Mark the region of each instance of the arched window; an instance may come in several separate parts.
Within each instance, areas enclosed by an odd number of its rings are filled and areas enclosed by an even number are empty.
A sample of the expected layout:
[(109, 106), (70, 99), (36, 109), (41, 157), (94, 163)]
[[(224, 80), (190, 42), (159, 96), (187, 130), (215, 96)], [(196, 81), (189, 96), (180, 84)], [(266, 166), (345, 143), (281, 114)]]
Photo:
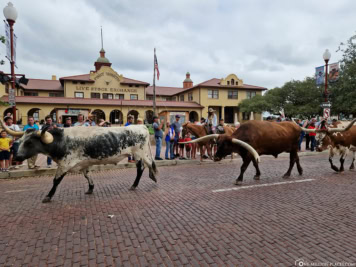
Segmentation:
[(235, 83), (234, 79), (231, 79), (231, 85), (235, 85)]

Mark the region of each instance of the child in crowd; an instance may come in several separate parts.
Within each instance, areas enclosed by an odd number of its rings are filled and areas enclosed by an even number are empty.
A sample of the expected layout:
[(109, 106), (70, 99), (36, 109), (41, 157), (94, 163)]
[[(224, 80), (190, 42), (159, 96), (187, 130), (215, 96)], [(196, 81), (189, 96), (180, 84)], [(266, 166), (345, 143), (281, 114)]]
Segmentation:
[(10, 155), (10, 149), (12, 145), (12, 139), (7, 137), (7, 134), (5, 130), (3, 130), (1, 131), (0, 144), (0, 163), (1, 171), (6, 172), (8, 172), (9, 163)]
[[(179, 159), (182, 160), (187, 158), (184, 158), (184, 144), (179, 144)], [(181, 133), (178, 140), (178, 143), (183, 142), (184, 142), (184, 138)]]
[[(192, 149), (192, 144), (185, 144), (186, 154), (187, 158), (190, 159), (192, 158), (192, 153), (191, 155)], [(190, 133), (187, 133), (184, 139), (184, 142), (187, 142), (192, 140), (190, 136)]]

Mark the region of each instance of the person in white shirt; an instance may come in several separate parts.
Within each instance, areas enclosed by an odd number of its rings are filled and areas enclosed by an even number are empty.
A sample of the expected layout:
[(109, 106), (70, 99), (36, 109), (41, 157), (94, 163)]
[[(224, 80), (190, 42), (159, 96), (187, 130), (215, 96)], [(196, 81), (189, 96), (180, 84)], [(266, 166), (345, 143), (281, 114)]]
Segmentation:
[[(11, 167), (13, 158), (16, 157), (19, 146), (19, 138), (18, 138), (11, 136), (9, 137), (13, 139), (14, 142), (10, 150), (10, 158), (9, 162), (10, 164), (10, 168), (13, 168), (18, 169), (21, 162), (18, 162), (16, 161), (14, 166), (12, 166)], [(10, 116), (8, 116), (4, 118), (5, 123), (7, 127), (14, 131), (20, 132), (21, 130), (19, 126), (15, 124), (13, 124), (13, 118)]]

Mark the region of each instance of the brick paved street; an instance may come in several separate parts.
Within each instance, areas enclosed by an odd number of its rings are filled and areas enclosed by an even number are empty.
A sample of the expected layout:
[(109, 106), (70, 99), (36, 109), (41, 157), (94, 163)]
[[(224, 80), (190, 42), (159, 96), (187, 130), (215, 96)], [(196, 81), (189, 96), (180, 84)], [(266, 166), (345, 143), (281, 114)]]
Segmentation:
[[(72, 175), (65, 177), (51, 203), (42, 204), (42, 200), (51, 187), (53, 177), (36, 177), (17, 180), (0, 180), (0, 266), (184, 266), (294, 266), (296, 259), (303, 259), (307, 262), (343, 262), (356, 263), (356, 172), (347, 171), (342, 174), (336, 174), (330, 169), (326, 154), (301, 157), (304, 174), (301, 178), (294, 169), (292, 178), (286, 180), (281, 178), (287, 168), (289, 157), (263, 157), (261, 164), (261, 181), (253, 181), (254, 169), (249, 167), (245, 176), (244, 186), (266, 184), (270, 186), (215, 192), (213, 190), (235, 188), (233, 184), (242, 161), (236, 165), (227, 160), (223, 163), (199, 166), (189, 165), (160, 168), (159, 181), (156, 185), (148, 177), (148, 170), (144, 172), (141, 183), (136, 191), (128, 191), (133, 182), (136, 171), (132, 169), (115, 170), (91, 174), (95, 183), (95, 193), (90, 196), (84, 194), (88, 184), (82, 175)], [(303, 179), (315, 179), (297, 183), (273, 185), (273, 183), (290, 182)], [(350, 156), (346, 161), (347, 170), (350, 164)]]

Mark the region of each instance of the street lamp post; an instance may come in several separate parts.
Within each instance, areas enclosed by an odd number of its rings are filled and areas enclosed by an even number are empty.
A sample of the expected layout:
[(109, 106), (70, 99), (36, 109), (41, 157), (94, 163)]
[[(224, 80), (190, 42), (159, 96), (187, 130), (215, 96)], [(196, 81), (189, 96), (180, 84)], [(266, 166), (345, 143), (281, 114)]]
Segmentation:
[[(16, 10), (11, 2), (8, 3), (8, 4), (3, 10), (4, 15), (10, 27), (10, 37), (11, 57), (10, 63), (11, 67), (11, 87), (12, 93), (15, 100), (15, 72), (14, 51), (14, 39), (13, 26), (17, 18), (17, 10)], [(16, 103), (14, 100), (13, 111), (13, 120), (16, 125)]]
[(327, 106), (328, 100), (328, 63), (331, 57), (331, 55), (328, 49), (327, 48), (323, 55), (323, 60), (324, 58), (326, 68), (325, 71), (325, 93), (324, 91), (325, 97), (325, 103), (326, 105), (324, 107), (324, 117), (329, 117), (331, 113), (330, 112), (330, 107)]

